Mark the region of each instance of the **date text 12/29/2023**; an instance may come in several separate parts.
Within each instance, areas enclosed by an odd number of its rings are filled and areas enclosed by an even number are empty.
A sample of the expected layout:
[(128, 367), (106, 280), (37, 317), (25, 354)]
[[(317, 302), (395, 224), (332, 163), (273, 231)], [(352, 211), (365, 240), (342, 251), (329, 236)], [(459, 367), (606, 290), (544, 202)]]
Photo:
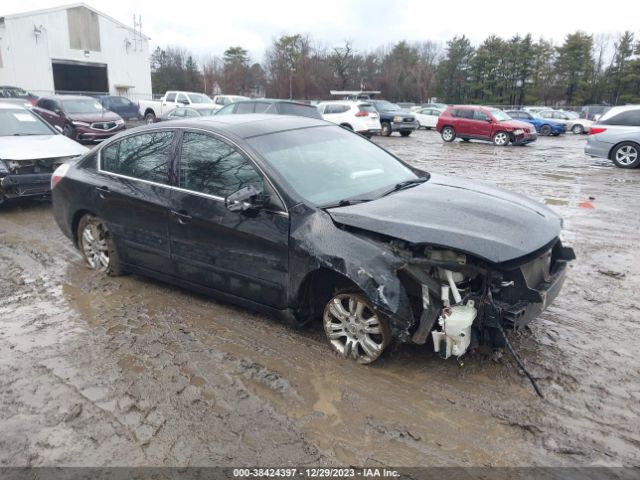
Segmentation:
[(243, 468), (233, 469), (233, 477), (239, 479), (248, 478), (349, 478), (395, 478), (400, 476), (399, 472), (393, 469), (381, 468), (336, 468), (320, 467), (318, 468)]

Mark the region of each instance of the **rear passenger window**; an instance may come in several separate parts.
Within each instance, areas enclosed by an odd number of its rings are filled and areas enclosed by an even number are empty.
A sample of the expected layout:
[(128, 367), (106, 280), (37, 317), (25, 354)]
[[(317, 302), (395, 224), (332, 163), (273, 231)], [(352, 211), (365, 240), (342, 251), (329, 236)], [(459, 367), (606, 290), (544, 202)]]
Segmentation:
[(101, 154), (101, 169), (108, 172), (162, 184), (168, 184), (168, 177), (171, 147), (174, 133), (163, 131), (159, 132), (148, 133), (127, 137), (102, 149)]
[(630, 126), (640, 126), (640, 109), (635, 110), (631, 110), (620, 113), (598, 123), (609, 125)]
[(488, 121), (489, 119), (488, 115), (480, 111), (473, 111), (473, 119), (475, 120), (484, 121)]
[(259, 192), (263, 192), (264, 185), (262, 177), (244, 156), (227, 143), (205, 134), (186, 132), (183, 136), (181, 157), (179, 186), (187, 190), (221, 197), (225, 197), (248, 185), (253, 185)]
[(462, 109), (458, 109), (453, 111), (453, 116), (457, 118), (469, 119), (473, 119), (474, 115), (474, 114), (473, 110)]
[(235, 113), (240, 114), (245, 114), (254, 113), (254, 103), (252, 102), (244, 102), (242, 103), (238, 103), (237, 108)]

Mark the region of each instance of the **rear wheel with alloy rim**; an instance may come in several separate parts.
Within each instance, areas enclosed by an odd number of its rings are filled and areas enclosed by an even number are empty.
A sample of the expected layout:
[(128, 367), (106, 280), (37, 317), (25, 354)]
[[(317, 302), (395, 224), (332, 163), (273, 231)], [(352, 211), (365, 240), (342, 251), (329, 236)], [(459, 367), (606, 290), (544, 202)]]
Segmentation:
[(78, 245), (83, 256), (88, 266), (92, 269), (114, 276), (122, 274), (123, 270), (114, 242), (104, 222), (97, 217), (87, 214), (80, 221), (78, 227)]
[(456, 138), (456, 134), (455, 130), (451, 127), (447, 126), (442, 129), (441, 134), (442, 139), (446, 142), (451, 142)]
[(640, 146), (632, 142), (624, 142), (617, 146), (612, 152), (611, 158), (617, 167), (624, 168), (635, 168), (640, 166)]
[(323, 322), (325, 333), (332, 346), (342, 357), (356, 361), (362, 364), (368, 364), (378, 359), (390, 342), (391, 336), (387, 320), (380, 313), (376, 311), (364, 295), (356, 292), (337, 292), (329, 301), (324, 309)]
[(584, 128), (582, 125), (578, 124), (577, 124), (572, 127), (572, 132), (575, 134), (583, 134), (584, 132)]
[(501, 131), (495, 133), (492, 139), (494, 145), (499, 146), (507, 146), (510, 140), (508, 133)]
[(150, 112), (146, 114), (144, 118), (145, 122), (147, 125), (155, 123), (156, 119), (156, 117), (154, 113), (152, 112)]

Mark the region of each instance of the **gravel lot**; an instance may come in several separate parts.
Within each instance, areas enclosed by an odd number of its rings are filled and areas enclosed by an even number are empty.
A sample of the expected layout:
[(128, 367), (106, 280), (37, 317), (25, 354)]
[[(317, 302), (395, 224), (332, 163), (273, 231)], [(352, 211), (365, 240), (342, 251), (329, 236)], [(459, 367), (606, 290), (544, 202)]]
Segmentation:
[(640, 262), (637, 257), (640, 220), (640, 170), (617, 170), (609, 161), (589, 159), (582, 152), (585, 136), (542, 138), (531, 146), (498, 148), (486, 143), (444, 143), (434, 131), (420, 131), (409, 137), (378, 138), (374, 140), (414, 164), (431, 171), (475, 178), (515, 190), (547, 203), (565, 217), (565, 241), (574, 247), (578, 256), (558, 300), (514, 342), (547, 397), (539, 400), (524, 376), (518, 373), (509, 356), (469, 355), (461, 369), (454, 360), (441, 361), (429, 347), (403, 346), (369, 367), (352, 364), (333, 355), (319, 327), (296, 331), (268, 318), (136, 275), (108, 279), (85, 268), (79, 254), (55, 226), (47, 201), (0, 208), (0, 465), (369, 465), (373, 466), (638, 465), (640, 461), (640, 373), (636, 354), (640, 305), (636, 291), (640, 281)]

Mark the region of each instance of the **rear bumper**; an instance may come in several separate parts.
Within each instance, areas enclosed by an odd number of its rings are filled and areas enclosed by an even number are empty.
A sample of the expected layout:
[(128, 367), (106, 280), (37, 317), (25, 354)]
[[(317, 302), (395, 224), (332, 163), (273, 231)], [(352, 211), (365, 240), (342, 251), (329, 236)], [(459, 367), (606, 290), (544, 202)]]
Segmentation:
[(592, 157), (609, 158), (609, 153), (613, 145), (608, 143), (599, 141), (595, 135), (589, 137), (586, 144), (584, 148), (584, 153)]
[(41, 196), (50, 193), (51, 172), (45, 174), (34, 174), (12, 175), (8, 175), (0, 179), (0, 191), (6, 198), (14, 198), (34, 196)]

